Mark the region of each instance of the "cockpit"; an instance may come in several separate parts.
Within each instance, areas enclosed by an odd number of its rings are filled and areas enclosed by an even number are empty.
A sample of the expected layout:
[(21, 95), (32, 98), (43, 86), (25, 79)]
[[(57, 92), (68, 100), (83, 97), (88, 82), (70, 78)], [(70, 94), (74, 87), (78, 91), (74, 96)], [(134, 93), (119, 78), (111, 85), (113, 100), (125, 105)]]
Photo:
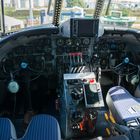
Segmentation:
[[(94, 13), (94, 18), (76, 17), (72, 17), (61, 23), (59, 23), (62, 5), (62, 1), (58, 0), (54, 1), (54, 9), (53, 14), (50, 9), (52, 1), (49, 0), (48, 13), (53, 15), (53, 24), (50, 24), (26, 28), (19, 31), (7, 33), (3, 32), (0, 42), (0, 140), (14, 140), (18, 139), (25, 140), (64, 140), (68, 139), (75, 140), (79, 139), (88, 140), (119, 140), (136, 140), (140, 139), (139, 131), (140, 125), (140, 38), (140, 33), (138, 29), (114, 27), (104, 27), (101, 20), (105, 19), (105, 24), (110, 23), (119, 24), (116, 22), (117, 16), (107, 20), (107, 16), (99, 18), (103, 9), (104, 0), (97, 0)], [(109, 6), (111, 1), (109, 0), (106, 13), (108, 13)], [(4, 23), (0, 26), (4, 29)], [(118, 16), (119, 12), (114, 14)], [(127, 20), (125, 19), (117, 19), (120, 20)], [(62, 13), (66, 15), (69, 13)]]

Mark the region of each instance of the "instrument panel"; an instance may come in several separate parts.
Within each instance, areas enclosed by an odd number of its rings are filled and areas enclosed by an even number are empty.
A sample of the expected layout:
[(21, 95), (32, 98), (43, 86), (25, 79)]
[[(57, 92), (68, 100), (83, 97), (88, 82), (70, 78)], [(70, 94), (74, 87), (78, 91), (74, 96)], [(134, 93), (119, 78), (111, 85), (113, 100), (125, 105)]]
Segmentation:
[(95, 47), (94, 45), (94, 50), (92, 60), (93, 64), (95, 61), (95, 65), (99, 64), (103, 71), (104, 70), (108, 71), (109, 70), (113, 67), (122, 62), (122, 60), (126, 57), (131, 57), (131, 55), (129, 51), (127, 50), (127, 46), (125, 42), (120, 39), (112, 37), (103, 37), (101, 38), (97, 41)]
[(56, 51), (57, 55), (61, 55), (63, 53), (79, 52), (82, 52), (83, 54), (87, 54), (88, 48), (89, 50), (89, 46), (91, 43), (92, 39), (90, 38), (57, 38), (55, 42), (57, 47)]
[(12, 48), (2, 60), (4, 70), (8, 73), (11, 71), (13, 72), (19, 70), (21, 68), (21, 64), (24, 63), (26, 63), (30, 68), (35, 70), (38, 71), (42, 71), (42, 67), (46, 68), (45, 67), (45, 65), (49, 64), (47, 63), (52, 63), (53, 59), (52, 51), (51, 38), (47, 36), (46, 37), (42, 37), (38, 39), (34, 39), (30, 41), (29, 42), (22, 45), (22, 44), (16, 47)]
[(91, 65), (94, 67), (101, 67), (103, 71), (110, 71), (112, 66), (113, 67), (122, 62), (123, 58), (128, 57), (129, 57), (132, 62), (133, 60), (132, 54), (127, 48), (127, 43), (120, 38), (122, 37), (104, 36), (95, 41), (95, 38), (89, 37), (73, 37), (71, 38), (63, 37), (59, 35), (49, 36), (41, 35), (37, 37), (30, 37), (30, 41), (26, 43), (21, 42), (21, 43), (22, 44), (12, 48), (2, 60), (2, 64), (4, 64), (4, 69), (7, 71), (15, 71), (20, 68), (21, 63), (24, 62), (28, 63), (28, 65), (34, 69), (39, 70), (42, 68), (42, 63), (44, 63), (45, 68), (45, 72), (50, 73), (54, 72), (55, 71), (57, 66), (61, 66), (62, 69), (65, 64), (71, 66), (80, 66)]

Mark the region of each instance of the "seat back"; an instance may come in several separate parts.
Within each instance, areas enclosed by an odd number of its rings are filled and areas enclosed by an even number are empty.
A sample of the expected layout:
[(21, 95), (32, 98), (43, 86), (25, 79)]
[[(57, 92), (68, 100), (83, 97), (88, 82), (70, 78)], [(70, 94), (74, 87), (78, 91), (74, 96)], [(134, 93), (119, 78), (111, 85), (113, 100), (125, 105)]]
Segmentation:
[(16, 132), (14, 127), (12, 123), (9, 119), (5, 118), (0, 118), (0, 140), (13, 140), (17, 139)]
[(134, 120), (138, 118), (140, 118), (140, 100), (137, 99), (130, 94), (127, 90), (120, 86), (116, 86), (112, 88), (108, 91), (106, 99), (107, 104), (113, 115), (118, 123), (124, 124), (125, 121), (125, 125), (128, 121)]
[(53, 117), (49, 115), (37, 115), (33, 117), (26, 131), (24, 136), (20, 139), (23, 140), (61, 140), (60, 128), (58, 123), (56, 119)]

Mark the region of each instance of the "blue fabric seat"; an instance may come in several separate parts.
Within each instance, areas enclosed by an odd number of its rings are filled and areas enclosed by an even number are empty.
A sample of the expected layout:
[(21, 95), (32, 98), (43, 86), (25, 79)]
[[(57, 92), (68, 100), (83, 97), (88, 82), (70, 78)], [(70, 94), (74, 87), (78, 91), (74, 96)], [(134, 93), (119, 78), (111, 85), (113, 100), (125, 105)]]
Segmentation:
[(112, 88), (108, 91), (106, 99), (107, 104), (112, 113), (115, 118), (117, 122), (123, 124), (127, 122), (135, 119), (140, 118), (140, 100), (132, 96), (127, 90), (120, 86), (116, 86)]
[(21, 139), (22, 140), (61, 140), (60, 128), (58, 123), (56, 119), (53, 117), (49, 115), (37, 115), (33, 117), (24, 135)]
[(17, 139), (16, 134), (15, 128), (14, 127), (12, 123), (9, 119), (5, 118), (0, 118), (0, 140), (13, 140)]

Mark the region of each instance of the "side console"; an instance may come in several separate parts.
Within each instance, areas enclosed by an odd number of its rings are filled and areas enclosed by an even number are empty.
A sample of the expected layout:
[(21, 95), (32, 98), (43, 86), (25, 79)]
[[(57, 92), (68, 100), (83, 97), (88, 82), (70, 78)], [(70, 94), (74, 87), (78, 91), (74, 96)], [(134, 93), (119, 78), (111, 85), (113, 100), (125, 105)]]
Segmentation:
[(96, 81), (96, 77), (94, 72), (89, 72), (87, 73), (80, 73), (64, 74), (63, 77), (63, 93), (61, 99), (61, 110), (60, 115), (61, 113), (60, 121), (63, 133), (65, 138), (79, 137), (82, 136), (93, 135), (95, 128), (97, 116), (98, 108), (103, 107), (104, 107), (104, 105), (100, 83)]

